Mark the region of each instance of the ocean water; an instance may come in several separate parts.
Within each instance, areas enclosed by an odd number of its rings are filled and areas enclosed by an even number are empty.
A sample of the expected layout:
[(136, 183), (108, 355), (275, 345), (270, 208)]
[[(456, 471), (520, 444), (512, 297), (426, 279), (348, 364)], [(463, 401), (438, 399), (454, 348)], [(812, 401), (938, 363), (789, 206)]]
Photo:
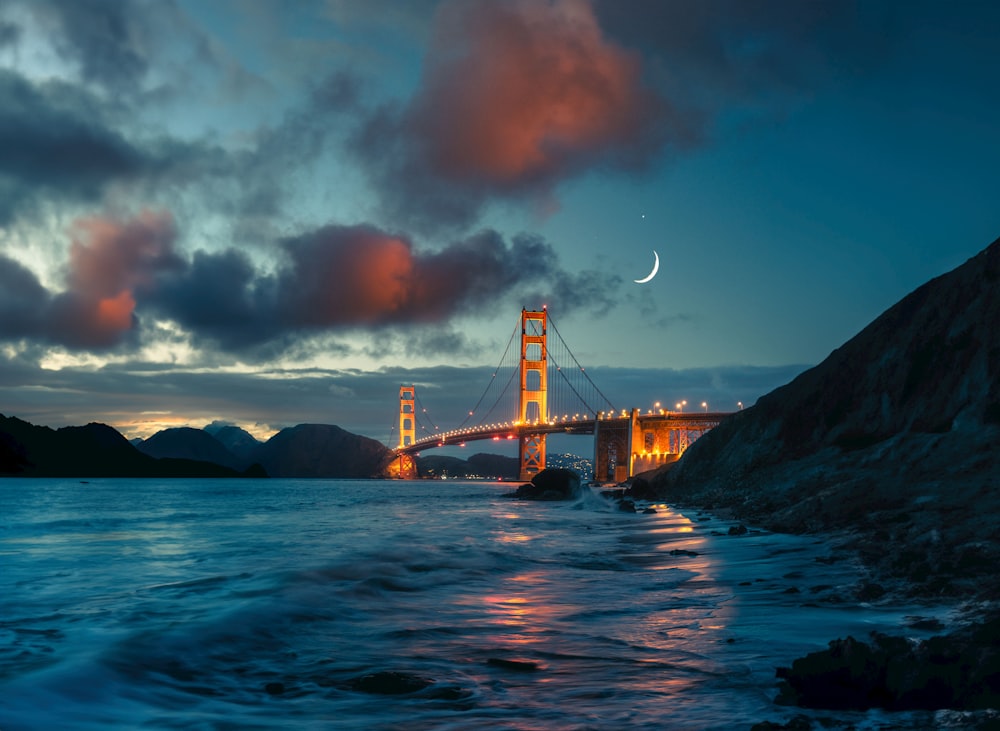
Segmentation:
[[(524, 503), (503, 497), (512, 487), (503, 483), (288, 480), (0, 480), (0, 730), (87, 729), (733, 729), (766, 720), (786, 722), (796, 714), (841, 719), (857, 728), (933, 728), (964, 725), (961, 714), (811, 713), (775, 705), (775, 667), (848, 634), (864, 638), (872, 629), (903, 633), (906, 615), (935, 613), (911, 607), (871, 607), (843, 599), (858, 570), (815, 539), (761, 533), (727, 536), (728, 522), (659, 505), (655, 514), (623, 514), (594, 491), (571, 503)], [(424, 679), (428, 686), (406, 694), (372, 694), (358, 678), (387, 671)]]

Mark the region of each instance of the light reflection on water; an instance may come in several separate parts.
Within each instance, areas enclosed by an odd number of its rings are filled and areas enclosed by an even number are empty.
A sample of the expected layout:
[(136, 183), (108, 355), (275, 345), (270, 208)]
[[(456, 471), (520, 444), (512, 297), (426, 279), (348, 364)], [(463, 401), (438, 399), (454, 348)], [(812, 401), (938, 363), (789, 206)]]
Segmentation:
[[(1, 481), (0, 671), (0, 730), (43, 728), (306, 728), (435, 729), (732, 728), (735, 721), (786, 720), (794, 713), (772, 706), (774, 667), (844, 634), (897, 627), (906, 609), (881, 610), (849, 604), (809, 606), (816, 585), (845, 586), (857, 578), (849, 564), (822, 566), (814, 560), (827, 550), (810, 539), (758, 534), (726, 537), (724, 521), (689, 517), (659, 505), (655, 514), (624, 514), (594, 494), (574, 503), (515, 503), (501, 496), (510, 486), (484, 483), (396, 483), (372, 481), (96, 481), (86, 486), (68, 481)], [(388, 669), (435, 680), (429, 690), (409, 696), (372, 696), (350, 689), (351, 678)], [(911, 716), (896, 715), (892, 723), (910, 723)]]

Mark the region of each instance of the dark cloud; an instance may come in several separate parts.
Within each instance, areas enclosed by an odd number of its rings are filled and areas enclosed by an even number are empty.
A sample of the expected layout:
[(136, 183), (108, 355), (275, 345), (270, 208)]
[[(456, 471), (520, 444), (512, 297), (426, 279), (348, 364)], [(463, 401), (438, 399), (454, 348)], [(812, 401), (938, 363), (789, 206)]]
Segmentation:
[(116, 346), (134, 336), (136, 301), (155, 289), (157, 277), (181, 265), (173, 250), (175, 231), (172, 220), (167, 214), (146, 212), (128, 221), (96, 217), (77, 221), (70, 249), (65, 291), (53, 294), (44, 289), (34, 274), (13, 260), (0, 256), (0, 284), (4, 285), (0, 299), (0, 337), (7, 340), (26, 338), (82, 349), (101, 350)]
[(0, 339), (14, 339), (38, 334), (41, 329), (41, 318), (50, 300), (50, 295), (38, 280), (35, 274), (19, 263), (0, 254)]
[[(562, 268), (553, 248), (538, 236), (518, 235), (509, 243), (495, 231), (485, 231), (430, 253), (416, 250), (409, 239), (371, 226), (329, 226), (280, 242), (285, 256), (275, 273), (258, 270), (247, 255), (233, 248), (216, 253), (197, 251), (188, 261), (175, 253), (176, 226), (168, 213), (144, 212), (132, 218), (93, 217), (76, 221), (69, 250), (65, 290), (49, 294), (30, 271), (11, 259), (0, 259), (0, 282), (6, 285), (0, 301), (0, 336), (9, 339), (26, 337), (81, 349), (103, 349), (138, 340), (139, 316), (145, 312), (174, 320), (199, 339), (209, 341), (226, 350), (254, 353), (261, 359), (282, 355), (314, 335), (364, 330), (386, 332), (401, 326), (432, 326), (435, 347), (468, 350), (468, 342), (440, 328), (454, 320), (491, 311), (504, 302), (547, 304), (567, 313), (581, 308), (599, 314), (614, 306), (607, 293), (609, 280), (595, 272), (569, 273)], [(34, 318), (22, 317), (27, 312), (39, 313)]]
[(404, 325), (433, 325), (492, 309), (498, 302), (519, 299), (558, 306), (562, 312), (581, 308), (604, 312), (613, 305), (607, 294), (607, 277), (602, 281), (596, 272), (569, 273), (563, 270), (552, 247), (537, 236), (519, 235), (508, 244), (497, 232), (486, 231), (433, 252), (417, 252), (408, 238), (370, 226), (328, 226), (281, 242), (286, 258), (275, 274), (256, 272), (247, 256), (233, 249), (215, 254), (200, 252), (182, 270), (162, 277), (150, 304), (188, 329), (227, 348), (239, 349), (287, 339), (294, 333), (344, 332), (358, 329), (383, 330)]
[(219, 253), (195, 252), (192, 260), (182, 271), (163, 279), (159, 290), (152, 299), (154, 305), (188, 329), (227, 348), (237, 349), (277, 337), (279, 324), (272, 279), (258, 274), (248, 257), (238, 250), (229, 249)]
[(139, 86), (150, 67), (147, 48), (153, 29), (143, 21), (154, 3), (116, 0), (73, 0), (73, 2), (44, 2), (35, 6), (37, 12), (45, 12), (58, 27), (55, 46), (62, 55), (78, 64), (82, 78), (118, 90), (134, 90)]
[(544, 200), (561, 181), (596, 167), (632, 170), (646, 167), (668, 141), (684, 137), (673, 125), (669, 108), (643, 84), (640, 57), (605, 39), (587, 3), (499, 2), (447, 2), (439, 8), (419, 90), (405, 107), (384, 106), (367, 117), (356, 144), (391, 209), (417, 225), (468, 224), (491, 198)]
[(7, 179), (6, 195), (0, 202), (0, 223), (11, 220), (19, 204), (38, 197), (54, 194), (86, 201), (97, 200), (108, 181), (133, 177), (157, 164), (148, 155), (132, 145), (120, 134), (103, 123), (93, 109), (84, 107), (76, 90), (56, 82), (36, 86), (12, 72), (0, 70), (0, 180)]
[(20, 39), (21, 31), (19, 27), (10, 22), (0, 20), (0, 49), (6, 46), (14, 45)]

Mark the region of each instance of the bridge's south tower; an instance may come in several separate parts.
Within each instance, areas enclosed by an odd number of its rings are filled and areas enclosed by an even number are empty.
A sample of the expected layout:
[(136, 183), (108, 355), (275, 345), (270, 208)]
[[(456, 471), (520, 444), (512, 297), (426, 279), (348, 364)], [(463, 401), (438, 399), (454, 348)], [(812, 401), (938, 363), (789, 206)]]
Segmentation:
[(522, 428), (519, 443), (520, 480), (526, 481), (545, 468), (545, 434), (532, 434), (525, 427), (531, 424), (544, 424), (548, 421), (547, 404), (547, 310), (529, 311), (522, 308), (521, 321), (521, 341), (519, 419)]

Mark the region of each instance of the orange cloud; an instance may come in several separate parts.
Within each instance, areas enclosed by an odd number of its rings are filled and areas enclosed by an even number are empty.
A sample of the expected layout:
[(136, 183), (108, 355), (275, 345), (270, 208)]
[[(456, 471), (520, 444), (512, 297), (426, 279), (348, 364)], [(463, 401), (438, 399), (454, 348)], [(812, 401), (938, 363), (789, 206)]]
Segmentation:
[(115, 297), (99, 299), (96, 306), (95, 321), (96, 326), (102, 330), (114, 332), (127, 330), (131, 327), (133, 314), (135, 307), (135, 300), (130, 290), (124, 290)]
[(524, 1), (509, 3), (459, 1), (446, 6), (439, 19), (422, 94), (414, 109), (414, 125), (422, 137), (430, 165), (449, 178), (481, 180), (504, 187), (544, 179), (584, 165), (604, 155), (632, 145), (648, 123), (653, 99), (642, 86), (639, 57), (605, 40), (589, 3), (584, 0)]
[(176, 232), (172, 217), (168, 213), (144, 211), (132, 219), (123, 220), (98, 216), (77, 220), (73, 227), (66, 278), (67, 289), (53, 299), (48, 319), (48, 329), (53, 340), (74, 346), (104, 348), (119, 344), (132, 329), (138, 296), (154, 289), (156, 275), (163, 271), (179, 266), (180, 261), (172, 251)]
[(73, 236), (70, 248), (67, 281), (71, 290), (85, 296), (101, 298), (116, 297), (122, 290), (151, 285), (154, 273), (173, 257), (173, 242), (176, 237), (176, 231), (172, 216), (165, 212), (143, 211), (131, 220), (118, 220), (105, 217), (93, 217), (80, 219), (74, 223)]

